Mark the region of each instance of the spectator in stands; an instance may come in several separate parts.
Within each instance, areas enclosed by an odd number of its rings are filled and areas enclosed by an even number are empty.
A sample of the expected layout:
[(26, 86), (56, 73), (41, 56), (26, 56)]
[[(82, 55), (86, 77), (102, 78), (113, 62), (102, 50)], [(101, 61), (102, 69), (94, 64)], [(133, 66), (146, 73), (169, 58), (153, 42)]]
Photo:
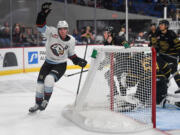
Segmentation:
[[(126, 38), (126, 30), (125, 25), (122, 25), (122, 26), (119, 33), (118, 34), (119, 38), (125, 40)], [(131, 28), (128, 28), (128, 41), (131, 43), (133, 43), (136, 36), (135, 37), (135, 33), (133, 33)]]
[(32, 34), (32, 30), (29, 28), (27, 28), (26, 31), (26, 41), (28, 46), (35, 46), (36, 45), (36, 41), (34, 35)]
[(5, 27), (2, 32), (1, 35), (1, 37), (3, 44), (2, 48), (3, 47), (7, 48), (10, 47), (10, 28), (9, 27)]
[(159, 33), (159, 29), (157, 28), (155, 23), (153, 23), (150, 25), (150, 29), (148, 33), (147, 34), (147, 35), (149, 42), (148, 46), (153, 47), (151, 46), (156, 47), (157, 45), (157, 36)]
[(82, 41), (86, 41), (84, 42), (88, 41), (89, 45), (90, 44), (94, 43), (94, 39), (95, 39), (91, 30), (91, 27), (89, 26), (87, 26), (85, 32), (81, 35)]
[(2, 31), (6, 28), (8, 27), (9, 29), (9, 24), (10, 23), (6, 22), (4, 24), (0, 29)]
[(15, 23), (13, 26), (13, 33), (15, 31), (16, 27), (19, 27), (21, 30), (21, 27), (19, 23)]
[(72, 36), (76, 39), (76, 44), (81, 44), (82, 42), (81, 36), (76, 28), (75, 30), (74, 28)]
[(113, 34), (112, 36), (113, 27), (109, 26), (111, 27), (106, 27), (103, 33), (104, 40), (103, 44), (106, 45), (112, 45), (113, 43)]
[(9, 47), (10, 45), (10, 32), (9, 23), (7, 22), (6, 21), (2, 27), (0, 27), (0, 48), (5, 47)]
[(20, 47), (24, 44), (22, 44), (21, 32), (20, 25), (15, 24), (15, 28), (14, 28), (12, 37), (14, 46), (16, 47)]
[(25, 33), (26, 31), (25, 32), (26, 29), (24, 24), (22, 24), (21, 23), (20, 28), (21, 33)]
[(145, 33), (141, 31), (140, 33), (139, 31), (137, 38), (136, 37), (135, 42), (141, 44), (145, 43), (146, 40)]
[(121, 28), (119, 33), (118, 34), (121, 38), (121, 36), (125, 37), (125, 34), (126, 30), (124, 24)]
[(26, 26), (22, 25), (21, 28), (20, 32), (21, 30), (20, 38), (21, 36), (21, 40), (22, 46), (21, 44), (22, 47), (29, 46), (28, 42), (27, 41), (27, 37), (25, 27)]
[(9, 23), (7, 22), (6, 21), (2, 27), (0, 24), (0, 48), (5, 47), (6, 46), (6, 42), (4, 38), (4, 35), (5, 29), (9, 28)]

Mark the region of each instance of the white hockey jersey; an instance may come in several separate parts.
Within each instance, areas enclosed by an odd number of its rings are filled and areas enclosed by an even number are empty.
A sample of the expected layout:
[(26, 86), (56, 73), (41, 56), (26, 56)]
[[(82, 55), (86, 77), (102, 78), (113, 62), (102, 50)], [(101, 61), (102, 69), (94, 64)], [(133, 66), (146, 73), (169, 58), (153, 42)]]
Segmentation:
[(70, 40), (66, 41), (61, 40), (58, 33), (58, 29), (54, 27), (50, 27), (46, 25), (42, 28), (38, 28), (38, 29), (47, 39), (45, 46), (46, 48), (46, 61), (51, 63), (54, 64), (66, 62), (68, 57), (73, 56), (75, 53), (75, 38), (73, 36), (69, 35), (68, 35), (70, 38)]

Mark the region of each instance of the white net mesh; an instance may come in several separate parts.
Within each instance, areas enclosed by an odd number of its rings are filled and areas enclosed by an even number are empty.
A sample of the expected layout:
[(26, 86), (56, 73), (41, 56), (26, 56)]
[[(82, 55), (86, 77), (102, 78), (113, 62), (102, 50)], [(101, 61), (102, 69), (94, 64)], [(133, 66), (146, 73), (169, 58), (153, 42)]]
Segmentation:
[(91, 67), (90, 69), (84, 85), (77, 99), (76, 105), (73, 107), (74, 113), (72, 114), (77, 114), (83, 117), (84, 125), (83, 124), (80, 126), (87, 129), (96, 131), (117, 133), (120, 132), (130, 132), (142, 130), (147, 128), (152, 127), (152, 62), (152, 53), (150, 48), (137, 48), (123, 49), (119, 47), (103, 47), (99, 48), (96, 48), (97, 52), (96, 58), (92, 58)]

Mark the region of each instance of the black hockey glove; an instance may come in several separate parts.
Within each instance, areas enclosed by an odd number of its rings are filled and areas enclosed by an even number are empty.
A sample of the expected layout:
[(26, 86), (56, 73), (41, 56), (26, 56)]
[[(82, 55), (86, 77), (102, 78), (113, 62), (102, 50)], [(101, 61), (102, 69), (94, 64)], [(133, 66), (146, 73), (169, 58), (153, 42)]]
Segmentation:
[(42, 4), (41, 8), (41, 12), (43, 12), (46, 16), (50, 13), (52, 9), (50, 9), (50, 6), (53, 4), (50, 2), (46, 2)]
[(79, 58), (79, 61), (77, 65), (79, 65), (81, 67), (85, 67), (87, 65), (87, 61), (84, 59)]
[(87, 61), (84, 59), (80, 58), (75, 55), (74, 55), (70, 57), (68, 57), (72, 60), (73, 64), (78, 65), (81, 67), (85, 67), (87, 65)]
[(53, 9), (50, 9), (50, 7), (52, 3), (48, 2), (46, 2), (42, 4), (41, 9), (41, 10), (38, 14), (36, 21), (36, 25), (39, 27), (43, 27), (46, 23), (46, 19), (48, 15), (51, 11)]

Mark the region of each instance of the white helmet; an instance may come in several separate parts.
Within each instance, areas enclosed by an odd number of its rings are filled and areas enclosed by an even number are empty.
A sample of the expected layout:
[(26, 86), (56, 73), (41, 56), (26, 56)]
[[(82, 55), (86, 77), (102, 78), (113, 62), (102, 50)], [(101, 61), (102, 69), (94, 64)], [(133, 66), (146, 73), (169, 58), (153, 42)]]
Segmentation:
[(63, 21), (59, 21), (57, 25), (57, 28), (68, 28), (69, 27), (67, 22), (64, 20)]

